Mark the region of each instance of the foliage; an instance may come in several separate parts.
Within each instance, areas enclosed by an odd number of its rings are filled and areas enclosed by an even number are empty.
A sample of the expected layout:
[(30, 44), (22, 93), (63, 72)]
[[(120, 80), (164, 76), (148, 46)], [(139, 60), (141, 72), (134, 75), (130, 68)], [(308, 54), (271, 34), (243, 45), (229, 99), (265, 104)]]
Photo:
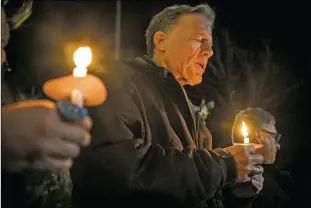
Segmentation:
[(71, 195), (72, 185), (69, 171), (55, 171), (51, 172), (28, 172), (26, 175), (26, 186), (30, 197), (29, 202), (29, 206), (38, 206), (44, 208), (67, 208), (71, 207)]

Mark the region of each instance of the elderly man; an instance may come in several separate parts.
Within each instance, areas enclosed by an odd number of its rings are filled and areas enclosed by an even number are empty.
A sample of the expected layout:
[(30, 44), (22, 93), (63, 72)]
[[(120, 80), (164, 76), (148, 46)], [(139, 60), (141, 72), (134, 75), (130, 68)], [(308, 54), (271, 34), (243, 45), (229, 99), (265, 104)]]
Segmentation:
[(204, 206), (203, 202), (213, 197), (223, 186), (246, 180), (248, 174), (254, 170), (254, 165), (262, 162), (262, 156), (254, 154), (254, 147), (234, 146), (223, 149), (210, 150), (205, 144), (202, 131), (207, 131), (206, 127), (200, 128), (202, 120), (196, 118), (183, 86), (188, 84), (195, 85), (200, 83), (209, 58), (213, 55), (212, 46), (212, 28), (215, 16), (213, 11), (206, 3), (193, 7), (186, 5), (177, 5), (166, 8), (152, 18), (146, 33), (146, 39), (148, 56), (120, 61), (114, 67), (110, 67), (109, 73), (102, 77), (108, 89), (108, 99), (101, 107), (89, 109), (95, 124), (92, 130), (92, 142), (90, 146), (81, 152), (81, 157), (77, 158), (71, 171), (73, 186), (73, 202), (75, 207), (101, 207), (105, 206), (116, 207), (132, 206), (139, 207), (191, 207), (197, 205)]
[[(78, 113), (83, 111), (85, 116), (76, 122), (66, 122), (62, 120), (58, 110), (53, 102), (46, 100), (36, 100), (20, 101), (16, 102), (16, 95), (11, 89), (12, 83), (8, 83), (4, 78), (7, 71), (7, 64), (5, 51), (4, 49), (9, 41), (10, 33), (10, 29), (16, 29), (31, 15), (32, 2), (28, 1), (21, 7), (19, 12), (8, 21), (3, 7), (1, 7), (1, 74), (1, 97), (2, 101), (1, 114), (1, 180), (2, 183), (1, 202), (2, 207), (26, 207), (28, 203), (25, 184), (25, 171), (34, 170), (67, 170), (71, 167), (73, 158), (77, 156), (81, 146), (87, 146), (90, 142), (90, 135), (88, 131), (91, 127), (91, 121), (85, 109), (78, 109)], [(62, 110), (72, 107), (70, 104), (61, 106)]]
[(272, 114), (260, 108), (248, 108), (236, 115), (235, 121), (232, 130), (232, 138), (234, 142), (243, 142), (243, 137), (240, 132), (242, 121), (245, 122), (250, 130), (249, 135), (251, 142), (264, 145), (255, 151), (263, 156), (263, 166), (265, 170), (263, 177), (265, 178), (262, 191), (257, 195), (253, 197), (251, 201), (236, 199), (235, 202), (235, 206), (231, 206), (233, 200), (228, 197), (227, 203), (230, 203), (230, 207), (248, 207), (259, 208), (263, 207), (268, 208), (275, 208), (290, 207), (290, 197), (292, 189), (292, 181), (288, 172), (279, 170), (275, 163), (276, 154), (280, 147), (280, 143), (281, 135), (277, 132), (275, 119)]

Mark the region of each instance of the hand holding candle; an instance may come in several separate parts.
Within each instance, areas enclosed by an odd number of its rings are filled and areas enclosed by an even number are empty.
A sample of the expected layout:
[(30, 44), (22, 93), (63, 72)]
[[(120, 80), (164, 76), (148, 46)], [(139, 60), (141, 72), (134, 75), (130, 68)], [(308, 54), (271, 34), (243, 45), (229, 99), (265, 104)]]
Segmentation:
[[(261, 148), (263, 146), (262, 144), (250, 143), (250, 139), (248, 134), (248, 130), (246, 125), (244, 121), (242, 121), (242, 125), (241, 132), (243, 136), (243, 143), (234, 143), (234, 146), (241, 146), (254, 147), (254, 149), (253, 150)], [(263, 173), (263, 167), (259, 165), (256, 164), (258, 163), (253, 163), (253, 169), (248, 175), (248, 176), (259, 175)], [(252, 159), (256, 162), (257, 161), (256, 157), (258, 157), (254, 155), (254, 152), (250, 153), (247, 154), (250, 154), (250, 157), (255, 157)], [(262, 158), (262, 156), (259, 157), (261, 158), (260, 161)]]

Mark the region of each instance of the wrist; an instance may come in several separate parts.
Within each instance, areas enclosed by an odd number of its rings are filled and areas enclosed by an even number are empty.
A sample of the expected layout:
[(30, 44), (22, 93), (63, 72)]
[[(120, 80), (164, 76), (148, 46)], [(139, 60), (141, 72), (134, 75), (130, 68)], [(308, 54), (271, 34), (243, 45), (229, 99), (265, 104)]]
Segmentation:
[(214, 149), (214, 150), (218, 155), (222, 161), (223, 165), (224, 164), (226, 172), (226, 178), (225, 185), (232, 184), (236, 181), (238, 173), (237, 169), (237, 165), (233, 157), (230, 152), (227, 151), (223, 149), (217, 148), (218, 149)]

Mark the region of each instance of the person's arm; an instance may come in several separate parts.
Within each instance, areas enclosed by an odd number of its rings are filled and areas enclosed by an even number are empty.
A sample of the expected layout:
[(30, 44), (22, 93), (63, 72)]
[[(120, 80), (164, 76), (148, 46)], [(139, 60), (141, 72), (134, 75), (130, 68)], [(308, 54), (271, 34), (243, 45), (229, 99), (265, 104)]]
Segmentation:
[(161, 138), (151, 138), (148, 129), (148, 122), (145, 116), (144, 106), (140, 100), (141, 98), (134, 85), (125, 83), (116, 79), (110, 79), (111, 82), (105, 81), (108, 91), (108, 97), (105, 103), (101, 106), (90, 110), (91, 116), (93, 120), (92, 143), (88, 148), (81, 152), (80, 156), (74, 163), (71, 173), (74, 188), (73, 193), (74, 200), (88, 200), (88, 203), (99, 200), (104, 204), (102, 200), (105, 196), (132, 195), (137, 193), (165, 195), (180, 202), (194, 204), (212, 196), (215, 192), (226, 184), (233, 182), (237, 176), (237, 171), (234, 159), (228, 152), (222, 150), (214, 151), (208, 151), (204, 149), (199, 150), (186, 148), (181, 152), (174, 148), (167, 148), (155, 142)]

